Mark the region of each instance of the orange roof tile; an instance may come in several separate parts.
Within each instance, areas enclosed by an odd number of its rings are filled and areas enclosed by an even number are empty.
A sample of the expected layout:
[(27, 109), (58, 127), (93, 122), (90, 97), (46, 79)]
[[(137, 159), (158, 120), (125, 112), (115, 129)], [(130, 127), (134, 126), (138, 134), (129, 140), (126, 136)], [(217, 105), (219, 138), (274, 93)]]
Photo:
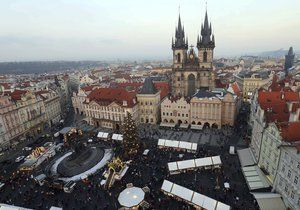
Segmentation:
[(121, 106), (123, 106), (123, 101), (126, 101), (127, 103), (127, 107), (132, 107), (137, 104), (135, 97), (135, 93), (131, 93), (125, 90), (126, 89), (116, 88), (99, 88), (92, 90), (92, 91), (88, 96), (88, 97), (90, 101), (94, 101), (100, 104), (104, 105), (108, 105), (113, 102), (114, 102), (120, 105)]
[(300, 131), (299, 133), (300, 127), (300, 122), (287, 122), (285, 123), (278, 123), (277, 126), (280, 131), (283, 141), (291, 142), (300, 141)]

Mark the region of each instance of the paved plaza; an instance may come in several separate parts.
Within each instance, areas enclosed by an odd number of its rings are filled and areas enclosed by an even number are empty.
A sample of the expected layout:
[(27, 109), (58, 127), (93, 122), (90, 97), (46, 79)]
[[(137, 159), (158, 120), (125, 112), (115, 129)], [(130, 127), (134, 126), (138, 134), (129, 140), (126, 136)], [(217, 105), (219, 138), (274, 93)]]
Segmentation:
[[(96, 174), (89, 176), (87, 181), (77, 181), (73, 193), (66, 193), (61, 189), (54, 188), (49, 179), (42, 187), (33, 180), (33, 176), (46, 171), (47, 163), (42, 165), (39, 169), (31, 173), (16, 173), (19, 163), (3, 164), (1, 168), (1, 181), (5, 181), (5, 188), (1, 189), (0, 202), (35, 209), (48, 209), (52, 206), (58, 206), (64, 209), (117, 209), (121, 207), (118, 201), (118, 196), (126, 187), (128, 183), (132, 183), (135, 187), (149, 187), (150, 191), (145, 194), (145, 199), (150, 205), (150, 209), (191, 209), (190, 205), (182, 201), (177, 200), (166, 195), (161, 190), (162, 183), (165, 179), (229, 205), (234, 209), (253, 210), (258, 209), (257, 203), (249, 191), (241, 171), (240, 164), (237, 155), (229, 155), (229, 146), (234, 146), (240, 148), (247, 146), (246, 136), (247, 128), (245, 121), (241, 121), (238, 128), (226, 127), (219, 129), (208, 128), (200, 131), (185, 130), (178, 130), (167, 128), (159, 128), (158, 126), (140, 125), (139, 132), (142, 148), (134, 159), (133, 158), (125, 175), (120, 181), (116, 181), (110, 190), (105, 189), (100, 184), (107, 166), (99, 170)], [(174, 175), (170, 175), (167, 166), (168, 162), (213, 156), (220, 155), (222, 163), (221, 169), (202, 169)], [(181, 152), (170, 149), (166, 150), (157, 148), (157, 143), (159, 138), (192, 142), (198, 144), (198, 149), (196, 153)], [(76, 123), (77, 126), (85, 126), (87, 130), (82, 139), (95, 138), (98, 131), (107, 131), (112, 133), (113, 131), (107, 129), (95, 128), (80, 123)], [(120, 143), (100, 142), (95, 141), (93, 144), (114, 148), (115, 156), (122, 156), (124, 152)], [(149, 149), (148, 155), (142, 155), (144, 149)], [(229, 183), (230, 189), (225, 188), (224, 183)]]

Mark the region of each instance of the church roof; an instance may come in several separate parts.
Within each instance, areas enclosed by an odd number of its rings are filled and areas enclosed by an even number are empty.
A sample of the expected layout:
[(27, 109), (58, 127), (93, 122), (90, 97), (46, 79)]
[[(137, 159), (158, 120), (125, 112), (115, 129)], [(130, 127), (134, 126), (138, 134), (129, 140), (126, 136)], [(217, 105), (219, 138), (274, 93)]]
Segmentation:
[(208, 91), (204, 90), (200, 90), (192, 97), (205, 98), (209, 98), (214, 97), (217, 95), (215, 93)]
[(147, 77), (144, 82), (143, 86), (140, 92), (140, 94), (154, 94), (158, 92), (153, 83), (151, 77)]

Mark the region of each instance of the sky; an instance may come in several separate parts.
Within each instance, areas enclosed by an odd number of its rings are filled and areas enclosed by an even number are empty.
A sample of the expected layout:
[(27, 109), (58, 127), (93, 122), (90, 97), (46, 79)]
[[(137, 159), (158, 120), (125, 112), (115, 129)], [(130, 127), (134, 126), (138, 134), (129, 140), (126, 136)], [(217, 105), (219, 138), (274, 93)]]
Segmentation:
[[(0, 0), (0, 61), (27, 61), (50, 60), (111, 60), (166, 59), (172, 57), (171, 44), (171, 39), (174, 34), (178, 19), (179, 10), (190, 44), (196, 45), (196, 38), (200, 31), (201, 25), (204, 19), (206, 4), (206, 0)], [(292, 45), (296, 50), (300, 49), (300, 0), (208, 0), (207, 5), (209, 20), (211, 21), (216, 42), (215, 57), (237, 56), (243, 54), (274, 50), (282, 48), (286, 49)]]

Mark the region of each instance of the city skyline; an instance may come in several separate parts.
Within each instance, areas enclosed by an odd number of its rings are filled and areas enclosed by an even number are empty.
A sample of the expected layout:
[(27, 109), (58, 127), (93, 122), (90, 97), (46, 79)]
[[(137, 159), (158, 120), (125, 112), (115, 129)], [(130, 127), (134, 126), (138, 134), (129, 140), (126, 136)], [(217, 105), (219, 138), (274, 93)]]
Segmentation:
[[(196, 40), (201, 28), (205, 13), (205, 1), (196, 0), (168, 1), (161, 2), (157, 1), (151, 2), (131, 0), (127, 1), (72, 1), (62, 0), (54, 2), (44, 2), (41, 6), (37, 0), (22, 1), (18, 0), (12, 1), (5, 0), (0, 5), (3, 11), (0, 16), (3, 21), (0, 24), (1, 29), (0, 34), (0, 61), (64, 60), (90, 60), (123, 59), (133, 60), (138, 59), (168, 59), (172, 57), (171, 48), (171, 42), (178, 19), (179, 7), (182, 21), (190, 44), (196, 45)], [(216, 46), (215, 53), (216, 57), (225, 56), (236, 56), (251, 53), (274, 50), (282, 48), (287, 49), (290, 45), (299, 50), (300, 33), (297, 6), (300, 6), (300, 2), (293, 0), (281, 2), (250, 0), (239, 2), (229, 1), (225, 4), (217, 0), (212, 0), (207, 3), (209, 19), (211, 21), (216, 40)]]

